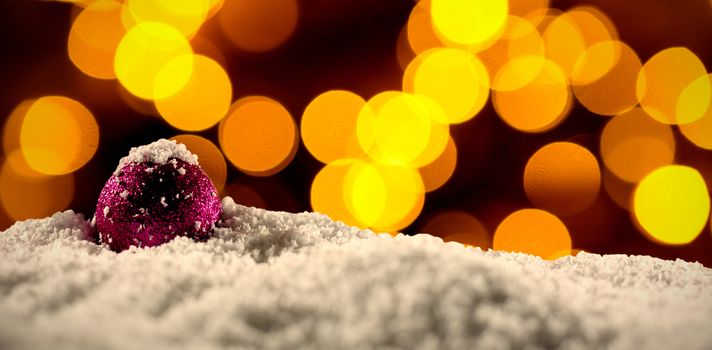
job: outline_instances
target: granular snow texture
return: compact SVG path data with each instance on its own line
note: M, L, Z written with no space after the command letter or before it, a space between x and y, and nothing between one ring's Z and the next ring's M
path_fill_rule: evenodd
M132 249L119 254L85 240L92 229L82 216L69 211L49 218L18 223L0 235L0 349L253 349L451 349L649 348L712 349L712 271L699 264L637 256L581 254L549 262L528 255L486 251L466 247L427 235L391 237L349 227L316 213L288 214L243 207L226 197L223 201L223 220L209 241L200 243L180 237L160 247Z

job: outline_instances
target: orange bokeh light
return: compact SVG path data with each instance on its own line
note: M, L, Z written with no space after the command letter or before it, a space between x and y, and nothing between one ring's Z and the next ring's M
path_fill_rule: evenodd
M295 123L290 114L281 104L269 98L261 96L249 96L241 99L234 103L229 113L221 122L219 128L219 141L224 154L231 163L243 172L255 176L267 176L272 175L280 171L290 163L296 152L298 141L298 133Z

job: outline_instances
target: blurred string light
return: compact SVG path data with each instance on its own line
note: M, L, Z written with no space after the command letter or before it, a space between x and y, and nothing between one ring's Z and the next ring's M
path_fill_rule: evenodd
M508 0L431 0L431 20L436 33L440 39L448 43L477 49L485 47L500 35L505 25L508 14Z
M612 61L598 61L594 59L588 65L584 65L589 70L582 70L579 62L579 69L575 69L578 61L588 59L583 54L589 48L598 43L617 39L617 33L614 26L606 16L594 7L584 6L571 9L553 19L547 26L543 33L543 37L546 51L546 57L557 64L568 77L580 80L591 81L598 77L592 76L590 66L598 64L611 66ZM610 56L615 56L616 52L611 52Z
M634 192L634 210L635 218L649 238L664 244L678 245L687 244L694 240L701 232L707 223L710 212L710 199L707 185L697 170L686 166L672 165L656 169L642 180Z
M146 22L158 22L166 24L178 30L184 35L188 37L192 36L199 29L206 19L211 8L220 2L213 0L179 0L175 1L155 0L126 0L123 9L122 19L125 27L130 29L138 24Z
M445 242L453 241L458 242L467 246L479 247L482 249L487 249L491 247L490 242L490 233L481 221L469 213L459 210L446 210L435 214L426 219L426 223L421 227L419 231L441 236Z
M568 142L554 142L543 147L533 154L526 165L524 172L524 188L529 199L538 207L561 216L568 216L579 213L589 207L598 196L601 181L600 170L595 156L585 148L576 144Z
M278 102L264 96L249 96L235 102L226 117L219 124L219 143L225 155L232 164L245 173L256 176L268 176L279 172L290 163L296 152L299 139L295 123L290 113Z
M710 102L710 83L708 79L698 79L707 75L705 67L696 55L688 49L680 47L676 47L661 51L648 60L643 66L637 81L637 95L642 108L657 121L667 124L688 124L701 118L705 113ZM682 97L688 99L681 104L677 103L687 87L691 87L688 95ZM691 85L697 79L698 83Z
M299 15L299 8L297 0L278 0L266 1L244 0L229 0L224 2L218 16L223 33L234 46L241 50L249 52L263 52L275 49L288 40L293 34L297 26Z
M702 117L691 123L678 125L682 134L692 143L701 148L708 150L712 150L712 102L710 102L707 107L707 108ZM700 79L706 79L708 83L712 85L712 74L709 74L693 82L690 86L693 86L694 90L698 90L694 87L698 84Z
M465 122L476 115L483 107L488 99L489 91L489 77L486 69L479 59L472 54L463 50L447 48L438 48L421 53L406 69L403 79L403 90L418 95L429 97L440 105L447 119L438 122L453 124Z
M554 259L571 253L572 243L567 227L557 217L546 211L538 209L524 209L515 212L508 216L500 223L495 232L493 242L493 249L500 250L525 253L539 256L545 259Z
M642 108L636 108L615 117L608 122L602 132L600 144L600 153L604 163L609 170L619 178L632 183L636 183L653 170L663 166L672 164L675 158L676 144L672 130L668 125L660 123L652 118Z
M70 31L67 45L69 58L81 71L90 76L102 79L112 79L116 77L114 70L114 57L120 41L125 33L125 29L121 21L123 3L117 1L109 0L100 0L89 5L76 17Z
M227 165L224 157L220 149L209 140L196 135L184 134L172 137L171 139L185 145L193 154L197 155L201 167L212 181L215 186L218 193L222 192L226 182L227 176Z
M188 64L192 64L191 76L183 88L171 96L164 98L155 99L155 106L162 117L170 124L179 129L189 131L198 131L207 129L215 125L225 116L232 101L232 87L229 77L223 68L215 61L205 56L199 55L183 55L169 61L159 73L156 79L156 91L168 91L173 80L163 74L171 74L175 71L180 69Z
M189 82L193 68L192 49L189 43L180 31L166 24L159 22L143 22L130 29L122 39L117 49L114 66L117 78L128 91L141 98L149 100L167 98L177 93ZM159 77L164 81L157 81ZM168 65L171 60L176 60Z
M350 91L338 90L332 90L321 94L312 100L306 108L301 118L301 133L304 144L309 152L318 160L326 164L341 159L356 159L365 154L357 138L357 120L366 103L363 98Z
M573 91L578 101L591 112L606 116L614 116L630 110L638 104L638 99L636 94L637 78L642 66L637 54L625 43L618 41L602 41L588 48L582 55L585 59L577 61L576 66L580 71L592 72L593 79L581 79L582 75L578 75L573 78Z
M502 119L512 127L520 131L532 133L538 133L550 130L557 126L567 117L572 105L571 92L564 73L555 63L546 59L534 56L523 56L510 61L502 70L496 79L506 80L517 83L509 83L511 90L493 91L492 101L496 110ZM519 82L522 71L531 71L536 72L532 80L527 79Z
M431 192L436 190L443 186L451 177L456 169L458 153L456 144L452 137L449 137L445 148L438 158L426 165L418 168L423 181L426 192Z
M99 131L97 123L90 111L77 101L61 96L49 96L40 98L34 101L27 111L21 124L20 133L20 148L25 159L30 167L39 172L50 175L60 175L72 173L83 166L92 158L98 147L99 139Z

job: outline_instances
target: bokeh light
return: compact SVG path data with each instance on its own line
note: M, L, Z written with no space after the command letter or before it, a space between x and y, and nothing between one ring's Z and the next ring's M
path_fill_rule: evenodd
M652 118L641 108L636 108L615 117L607 123L602 133L600 144L600 152L604 163L609 170L619 178L632 183L637 183L650 172L660 167L671 164L674 160L676 146L674 136L669 126L658 122Z
M43 218L68 207L74 195L74 177L70 174L66 175L52 176L37 173L25 163L24 158L20 151L15 151L7 156L0 172L0 200L6 213L14 220L23 220L33 218Z
M570 110L572 102L571 93L566 77L560 68L553 62L534 56L525 56L513 60L504 67L495 79L502 81L508 81L512 83L495 83L499 86L507 85L514 88L510 91L493 91L492 100L498 114L508 125L520 131L534 133L547 131L555 127L564 120ZM522 77L520 72L534 70L533 79L520 87ZM541 64L541 68L536 67Z
M449 130L444 113L438 104L425 96L396 92L386 92L376 96L370 100L359 115L357 123L357 138L361 146L371 158L385 164L400 164L418 167L428 164L436 159L446 147L449 134Z
M269 98L261 96L249 96L241 99L234 103L228 115L221 121L219 129L219 142L225 155L231 163L245 173L256 176L267 176L272 175L280 171L289 164L295 155L298 143L298 133L295 123L290 114L281 104Z
M312 183L310 193L310 199L312 210L328 215L334 220L341 221L349 225L361 225L351 212L346 202L346 176L352 166L357 161L352 159L345 159L329 163L322 168L315 176Z
M566 142L556 142L544 146L531 156L524 170L524 186L527 196L537 207L561 216L567 216L579 213L589 207L598 195L601 182L600 170L595 156L585 148L574 143Z
M201 167L212 181L215 186L218 193L222 192L226 182L227 174L227 165L223 155L219 148L213 144L210 140L204 138L196 135L184 134L172 137L171 139L185 145L189 151L198 156L198 160Z
M542 37L532 23L525 19L515 16L509 16L507 22L506 27L500 39L491 46L477 54L477 56L487 68L493 89L500 90L508 90L507 86L499 86L495 84L507 84L507 81L499 81L493 80L497 75L505 64L519 57L526 56L544 57L545 49ZM535 70L528 75L532 81L541 67L541 62L538 62Z
M456 169L458 153L455 141L450 137L446 146L441 155L432 162L419 168L418 169L422 178L426 192L431 192L436 190L443 186L451 177Z
M545 211L537 209L522 209L511 214L500 223L495 232L493 242L493 249L498 250L526 253L539 256L545 259L555 259L570 252L572 245L571 238L565 225L555 216Z
M573 91L578 101L591 112L601 115L608 116L618 115L635 107L638 103L636 92L637 78L642 66L637 54L625 43L618 41L605 41L594 45L587 49L576 63L576 69L589 73L573 76Z
M547 57L561 67L566 76L585 81L591 81L591 64L584 64L589 70L580 69L583 64L579 63L579 69L575 69L578 61L589 60L583 54L589 48L598 43L617 39L617 32L608 18L596 8L588 6L583 6L571 9L553 19L546 28L543 34ZM592 58L592 64L602 64L597 58ZM615 56L615 51L610 54ZM594 71L594 74L601 74Z
M508 0L431 0L431 15L433 26L440 37L446 41L465 46L479 46L490 41L494 37L500 34L505 25L508 13Z
M472 215L466 212L459 210L445 210L429 217L419 231L439 236L446 242L453 241L469 246L478 247L484 250L488 249L490 246L489 232L482 222Z
M205 20L215 0L174 0L170 1L160 0L126 0L123 16L123 22L126 28L131 28L140 23L151 22L158 22L167 24L178 30L185 36L189 36L198 31L198 30Z
M707 110L701 118L691 123L679 125L679 128L682 134L691 142L701 148L708 150L712 150L712 102L708 104ZM707 79L710 84L712 84L712 74L703 77L703 79Z
M408 42L413 52L419 54L424 52L430 49L444 46L435 32L432 23L430 9L431 0L420 0L413 8L410 13L406 27L406 33Z
M364 99L350 91L340 90L332 90L321 94L312 100L306 108L301 118L301 133L304 144L309 152L317 159L325 164L340 159L358 158L364 154L357 137L357 120L366 103Z
M457 49L444 48L430 50L424 53L407 68L404 77L404 91L428 97L432 99L439 104L445 113L448 123L455 124L464 122L475 116L483 107L489 97L489 77L487 71L478 58L466 51Z
M707 75L706 67L695 54L687 48L675 47L661 51L645 62L639 75L637 83L637 94L641 107L651 116L661 123L672 124L688 124L702 117L709 103L710 85L708 81L702 80L701 86L695 87L708 95L706 99L699 100L684 108L685 114L678 114L678 100L685 89L696 80Z
M686 166L672 165L657 169L645 177L640 183L635 191L634 198L634 213L637 220L649 237L661 243L675 245L687 244L694 240L701 232L707 223L710 212L710 199L707 185L697 170Z
M99 139L99 129L96 121L90 111L79 102L62 96L50 96L40 98L33 102L23 119L20 134L20 144L22 153L30 167L37 171L45 174L58 175L71 173L85 165L94 155L98 147Z
M191 76L183 88L172 96L155 100L155 106L162 117L170 124L179 129L189 131L198 131L207 129L218 123L226 115L232 100L232 86L228 75L225 71L216 61L201 55L183 55L169 61L156 77L155 87L157 91L167 91L171 89L169 85L174 83L170 74L189 64L193 64Z
M378 231L389 232L395 232L411 224L420 213L424 204L424 186L418 171L408 166L357 161L350 166L344 180L345 184L345 196L346 206L362 227L368 227Z
M219 19L223 32L233 45L241 50L249 52L262 52L271 50L278 47L288 40L295 30L297 26L299 15L298 1L294 0L257 1L249 0L231 0L225 2L219 13Z
M142 22L128 31L120 42L116 52L114 67L117 78L128 91L137 96L144 99L160 99L170 97L182 89L188 82L192 74L193 64L192 59L183 59L170 66L170 71L161 71L169 61L181 56L192 58L192 48L181 32L171 26L158 22ZM156 80L159 74L170 80L161 82L160 89L156 89Z
M69 57L76 67L86 74L96 78L107 79L112 79L116 77L114 70L114 57L119 43L126 31L121 20L123 6L121 2L110 0L100 0L93 3L85 8L75 19L70 31L67 46Z

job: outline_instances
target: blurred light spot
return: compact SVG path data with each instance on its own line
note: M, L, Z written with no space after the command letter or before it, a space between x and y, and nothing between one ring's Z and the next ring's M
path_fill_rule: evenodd
M676 114L678 121L681 126L697 121L706 115L710 111L712 95L712 81L710 78L712 75L704 75L696 79L685 88L681 93L676 104Z
M358 158L365 153L360 145L356 134L357 122L360 113L366 102L363 98L351 92L342 90L332 90L321 94L311 101L304 111L301 122L301 129L302 139L308 151L318 160L325 164L339 159Z
M449 134L449 126L445 124L446 118L439 105L427 97L396 92L384 92L371 99L359 115L357 123L357 137L360 145L372 159L383 163L400 164L418 167L431 163L442 153L446 146Z
M668 124L688 124L701 118L706 110L706 106L709 102L709 97L699 101L689 101L693 104L689 106L680 106L680 112L686 112L690 114L678 114L678 100L685 89L696 80L707 75L705 66L695 54L686 48L680 47L674 47L659 52L647 61L643 66L637 81L637 96L641 106L648 114L660 122ZM701 85L696 87L697 91L709 95L710 91L709 81L702 80Z
M269 98L260 96L249 96L236 101L227 116L221 121L219 131L219 139L221 147L225 155L231 163L242 171L252 176L270 176L280 171L290 163L296 153L298 141L298 134L295 123L290 114L281 104Z
M695 169L686 166L673 165L660 168L652 172L641 181L635 192L634 199L634 213L638 222L649 236L655 241L666 244L681 245L690 243L699 235L707 223L710 212L710 199L707 187L703 178Z
M511 91L493 91L493 103L498 114L508 125L520 131L533 133L547 131L555 127L566 118L571 108L571 93L564 74L555 63L538 57L524 56L511 62L504 67L496 79L504 81L511 79L511 83L500 83L501 85L518 86L520 82L513 82L522 78L521 74L528 66L536 72L534 78L523 86ZM541 63L541 68L536 70L537 61Z
M581 81L581 75L575 76L573 80L573 91L579 102L590 111L597 114L608 116L617 115L629 110L636 106L638 102L636 91L637 77L642 65L636 53L625 43L618 41L604 41L592 46L581 55L586 59L578 61L576 67L582 71L589 72L586 78ZM608 68L609 63L613 66Z
M162 99L173 95L182 89L189 81L192 73L193 64L192 60L181 60L179 64L172 64L169 71L165 70L161 73L171 78L170 82L164 81L158 90L156 86L156 79L160 71L164 69L167 63L177 57L185 55L192 58L192 50L188 42L178 30L165 24L156 22L145 22L137 25L127 32L119 44L116 54L114 67L117 78L128 91L137 96L144 99Z
M362 227L368 227L385 232L395 232L404 228L412 223L420 213L424 204L424 186L418 170L406 166L383 164L372 162L355 162L350 167L346 175L344 183L346 206Z
M654 120L639 107L615 117L609 121L602 132L600 146L602 159L607 168L619 178L632 183L637 183L646 175L655 169L673 163L676 145L671 128Z
M22 124L28 111L35 101L34 99L27 99L22 101L15 107L7 118L4 123L2 138L4 155L9 155L14 151L20 149L20 139Z
M428 219L424 226L420 230L420 232L429 233L443 238L445 242L454 241L469 246L479 247L486 251L490 246L489 233L480 220L466 212L458 210L449 210L437 214Z
M35 170L45 174L58 175L71 173L82 167L92 158L98 147L99 139L99 129L96 121L90 111L80 103L69 98L58 96L50 96L37 99L28 110L22 123L20 137L20 142L22 153L30 166Z
M594 155L585 148L571 142L556 142L547 145L538 150L529 160L524 170L524 188L529 199L538 207L558 215L567 216L579 213L589 207L598 196L601 180L599 165Z
M581 57L588 48L598 43L617 39L617 33L611 21L601 12L592 6L575 7L555 18L545 29L543 35L547 58L553 61L561 67L568 78L576 73L578 79L590 79L591 72L584 70L575 71L575 66L578 60L587 60L587 56ZM590 64L601 64L595 60ZM607 67L610 68L610 62Z
M549 5L549 0L509 0L509 14L520 17L524 17L531 14L536 13L541 13L547 10Z
M311 206L313 210L327 215L334 220L343 222L352 226L357 226L361 224L352 214L346 204L345 185L346 175L353 164L358 161L345 159L333 162L326 165L319 171L313 180L310 195Z
M119 43L126 31L121 21L122 3L115 1L101 0L92 3L81 12L74 21L70 31L67 45L69 58L81 71L90 76L102 79L111 79L116 78L114 70L114 57Z
M231 196L235 202L241 205L251 207L259 208L263 209L267 209L267 205L265 201L258 191L251 187L238 183L233 183L224 188L223 194L225 196Z
M506 23L508 12L508 0L431 0L431 15L433 26L440 37L455 44L469 46L477 46L491 40L500 34Z
M493 246L495 250L518 252L534 255L547 259L560 257L566 252L571 250L571 238L565 225L555 216L545 211L537 209L524 209L515 212L504 219L497 228L494 235Z
M170 124L178 129L190 131L198 131L207 129L218 123L226 115L232 100L232 86L228 75L218 63L207 57L199 55L184 55L169 61L159 73L156 78L156 89L162 91L171 89L168 85L173 83L172 77L166 75L192 63L193 67L190 78L184 87L172 96L155 101L156 108L164 119Z
M501 38L491 46L485 50L481 51L477 55L488 70L489 76L492 81L506 63L519 57L530 55L543 57L544 53L544 44L540 34L530 22L522 18L514 16L509 16L505 30ZM541 60L538 60L539 65L533 71L529 71L529 79L533 80L541 66ZM507 90L507 87L499 88L493 85L492 89L502 89Z
M208 12L215 1L207 0L126 0L123 21L126 28L131 28L137 24L147 22L160 22L171 26L178 30L185 36L189 36L197 32L207 17Z
M455 170L457 163L457 156L458 154L457 147L452 137L449 137L446 147L440 156L432 162L418 169L421 175L425 188L426 192L431 192L436 190L443 186L451 177Z
M16 151L8 155L0 172L0 200L7 214L14 220L21 220L46 217L58 211L66 209L71 202L74 194L74 175L47 176L36 172L26 164L20 151Z
M407 24L407 38L411 48L414 53L419 54L428 50L429 49L444 46L433 29L430 10L430 0L421 0L413 8L409 16Z
M211 141L196 135L185 134L172 137L171 139L183 144L194 154L198 156L199 163L204 172L207 174L212 181L218 193L222 192L227 178L227 166L222 153Z
M489 77L486 69L479 59L467 51L456 49L444 48L446 49L433 49L422 54L422 58L413 61L404 74L404 91L431 98L441 106L446 115L448 123L455 124L464 122L474 117L483 107L489 96ZM412 76L412 86L410 86L408 76Z
M271 50L280 46L292 35L296 28L299 14L298 4L296 0L281 0L265 1L243 0L231 0L225 2L219 14L219 19L223 32L233 45L242 50L250 52L262 52Z
M697 146L704 149L712 150L712 103L709 103L707 109L701 118L689 124L683 124L679 126L680 131L686 138ZM703 77L712 85L712 74Z
M396 46L396 57L400 68L404 71L410 63L415 57L415 54L410 45L408 41L407 23L401 30L399 34Z

